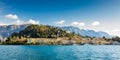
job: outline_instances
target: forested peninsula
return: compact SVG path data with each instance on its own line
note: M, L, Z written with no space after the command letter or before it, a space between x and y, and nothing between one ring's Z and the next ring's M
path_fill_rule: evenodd
M80 45L88 44L99 45L106 45L119 44L120 42L120 38L118 37L108 38L104 37L100 38L85 36L79 35L80 34L76 34L73 32L67 31L62 29L58 27L47 25L29 25L31 26L27 26L24 30L22 30L19 32L15 32L10 35L7 39L7 40L1 43L1 44L6 45L71 45L75 44Z

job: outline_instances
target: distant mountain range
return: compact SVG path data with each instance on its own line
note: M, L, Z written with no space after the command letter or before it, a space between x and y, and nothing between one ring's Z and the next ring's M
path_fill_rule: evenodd
M7 37L11 35L12 33L17 32L18 32L24 29L29 25L31 24L25 24L23 25L6 25L0 26L0 37Z
M72 32L76 32L74 33L79 34L83 36L97 37L101 37L106 36L104 37L110 38L110 35L109 34L105 32L100 32L102 31L98 32L97 32L93 30L88 30L80 29L76 27L71 26L67 26L65 27L59 27L62 28L64 30L66 30ZM28 26L32 24L25 24L23 25L8 25L0 26L0 37L7 37L11 35L12 33L17 32L18 32L24 29Z
M106 38L110 38L111 37L108 33L104 32L101 31L97 32L93 30L86 30L82 29L72 26L67 26L65 27L60 27L63 29L68 31L73 32L77 34L79 34L83 36L87 36L94 37L101 38L105 36Z

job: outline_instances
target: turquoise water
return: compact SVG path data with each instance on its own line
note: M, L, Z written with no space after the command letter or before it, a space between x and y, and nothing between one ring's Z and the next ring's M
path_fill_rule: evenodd
M93 45L89 45L83 46L85 45L80 46L74 45L76 46L16 46L10 45L10 46L8 45L4 46L6 45L1 45L0 48L0 60L120 60L120 46L118 45L95 45L97 46Z

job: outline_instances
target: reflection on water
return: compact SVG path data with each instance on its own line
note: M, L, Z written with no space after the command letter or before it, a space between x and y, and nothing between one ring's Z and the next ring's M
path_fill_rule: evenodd
M118 45L97 45L99 46L95 45L97 46L93 45L81 46L15 46L9 45L11 46L7 45L8 46L1 45L0 48L0 60L120 60L120 46Z

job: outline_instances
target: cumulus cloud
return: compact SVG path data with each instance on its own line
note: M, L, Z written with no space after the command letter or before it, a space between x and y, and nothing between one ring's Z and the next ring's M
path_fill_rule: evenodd
M112 32L120 32L120 29L113 29Z
M64 24L66 22L63 20L56 22L56 24Z
M13 25L14 24L18 25L25 24L39 24L39 21L33 20L34 19L30 19L27 21L18 20L14 21Z
M79 26L85 26L85 23L81 22L80 21Z
M74 26L78 25L78 22L72 22L73 27Z
M10 19L17 20L18 18L18 16L16 15L11 14L7 14L6 16L5 14L5 18Z
M18 20L16 20L13 24L19 25L24 24L24 21Z
M25 23L30 24L39 24L39 21L34 20L32 19L28 19L30 20Z
M0 25L8 25L6 23L0 22Z
M92 24L92 26L96 26L100 25L100 22L98 21L94 21Z
M118 36L120 37L120 32L119 34L120 30L120 29L110 29L105 32L107 32L111 34L111 35Z
M19 19L17 15L10 14L6 14L8 15L5 15L5 18L9 19L13 19L15 21L10 21L9 24L14 24L18 25L23 24L39 24L39 21L31 19L30 19L27 21L23 21ZM4 24L2 23L1 23L2 25Z
M71 22L72 26L85 26L85 23L83 22L72 22L72 24Z

